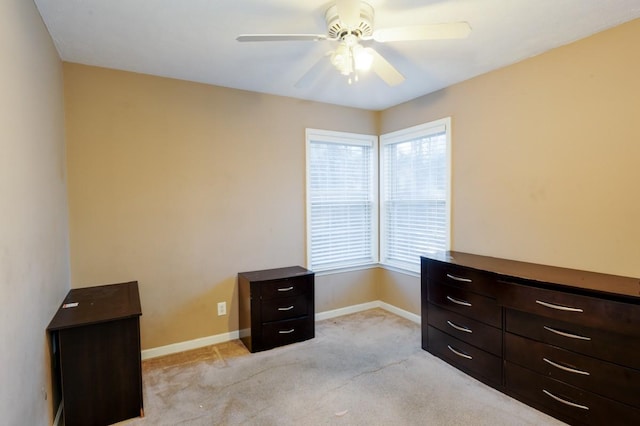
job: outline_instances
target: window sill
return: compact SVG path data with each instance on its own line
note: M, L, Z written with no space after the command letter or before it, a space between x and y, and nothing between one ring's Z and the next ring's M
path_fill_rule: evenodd
M371 264L359 265L339 268L319 271L314 271L316 276L320 276L338 274L351 272L369 269L375 268L381 266L375 262Z

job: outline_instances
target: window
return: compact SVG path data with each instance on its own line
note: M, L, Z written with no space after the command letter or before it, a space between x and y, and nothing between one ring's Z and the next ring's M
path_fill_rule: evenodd
M306 130L307 191L307 263L311 270L318 271L356 267L374 264L378 261L377 218L377 136L372 136L310 129Z
M450 187L450 118L413 127L381 136L381 165L380 169L381 179L381 215L380 232L382 264L416 272L420 270L420 255L449 249Z

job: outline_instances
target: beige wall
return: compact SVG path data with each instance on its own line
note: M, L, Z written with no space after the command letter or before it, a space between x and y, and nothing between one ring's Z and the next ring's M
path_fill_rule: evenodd
M65 63L64 67L67 122L72 287L79 287L132 280L139 280L142 305L142 348L149 348L238 330L236 275L241 271L305 264L305 127L375 134L377 130L377 113L150 76ZM375 300L373 283L363 280L362 272L317 278L316 309L322 311ZM226 300L231 315L218 318L215 305Z
M378 268L378 284L377 291L378 299L391 305L417 315L421 315L420 278L414 274L409 274Z
M640 215L640 199L635 196L640 173L633 163L640 157L640 124L634 119L638 108L640 64L631 41L640 38L639 20L379 113L65 63L72 282L74 287L137 279L140 283L143 308L142 329L143 349L237 330L236 272L304 263L304 127L371 133L384 133L447 116L453 117L453 249L463 251L617 274L640 276L638 240L640 229L633 220ZM379 269L317 278L317 312L380 299L414 313L419 313L419 278ZM231 315L219 318L214 311L217 301L228 301Z
M622 275L640 276L640 168L637 163L640 158L640 58L636 46L640 38L640 19L619 27L387 110L381 116L382 133L448 116L452 116L453 174L453 232L452 247L460 251ZM416 277L412 286L413 292L402 301L395 297L400 307L412 307L414 298L419 294L419 281ZM408 288L402 281L397 281L399 288Z
M69 288L67 204L65 182L63 83L61 62L33 2L21 0L0 1L0 272L0 422L4 425L51 425L59 396L52 394L50 371L49 344L45 329Z

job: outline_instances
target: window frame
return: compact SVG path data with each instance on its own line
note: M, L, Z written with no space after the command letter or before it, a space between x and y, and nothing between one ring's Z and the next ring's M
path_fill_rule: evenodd
M378 136L354 133L307 128L305 132L305 173L306 235L306 261L307 267L320 275L363 269L379 266L379 175L379 157ZM315 143L363 146L371 146L370 171L370 201L371 209L370 234L371 258L365 262L346 263L339 265L325 268L312 265L312 223L311 219L312 209L310 171L311 173L310 160L311 144Z
M379 220L380 262L381 266L389 269L416 274L420 274L420 262L419 257L415 263L388 260L388 243L386 239L388 225L386 219L387 194L385 190L387 169L385 171L385 149L387 145L400 143L430 136L441 132L443 127L446 136L445 177L446 186L445 193L445 233L444 250L451 250L451 182L452 178L451 127L451 117L444 118L388 133L380 136L379 152Z

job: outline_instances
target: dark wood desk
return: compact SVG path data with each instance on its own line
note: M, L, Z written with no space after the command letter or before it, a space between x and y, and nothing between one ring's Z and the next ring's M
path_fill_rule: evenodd
M134 282L73 289L67 295L47 329L53 336L55 355L59 364L64 406L63 412L66 426L83 425L105 425L115 423L132 417L143 416L140 334L139 319L142 315L138 289L138 282Z

